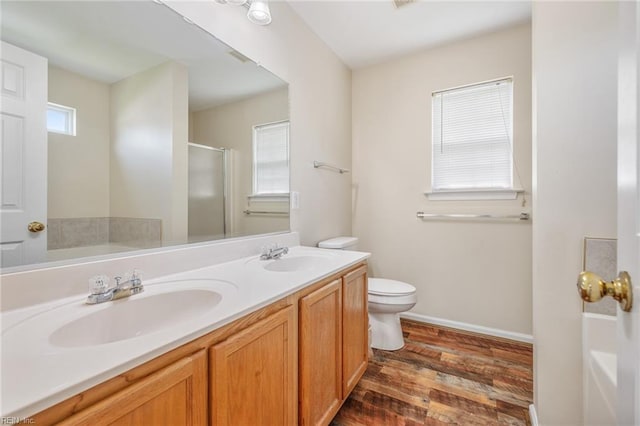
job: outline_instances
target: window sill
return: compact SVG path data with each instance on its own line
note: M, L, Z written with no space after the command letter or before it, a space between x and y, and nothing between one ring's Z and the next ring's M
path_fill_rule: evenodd
M471 190L444 190L428 192L424 192L429 200L438 201L445 201L466 200L470 201L477 200L515 200L519 193L524 193L524 189L487 189Z
M289 193L281 193L279 194L252 194L247 197L250 201L255 202L289 202Z

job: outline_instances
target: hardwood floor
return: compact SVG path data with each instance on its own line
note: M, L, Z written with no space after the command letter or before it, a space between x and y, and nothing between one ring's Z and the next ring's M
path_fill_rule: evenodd
M363 377L332 422L332 426L381 425L529 425L528 406L532 403L533 393L532 366L532 345L410 321L402 320L406 344L403 349L393 352L376 350Z

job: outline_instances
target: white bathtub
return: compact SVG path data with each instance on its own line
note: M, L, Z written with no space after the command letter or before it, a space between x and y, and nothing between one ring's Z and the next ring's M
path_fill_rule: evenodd
M583 412L585 425L616 425L616 417L616 317L612 316L590 313L583 313L582 326L583 380Z
M48 250L47 253L47 261L55 261L73 259L80 257L98 256L140 249L135 247L122 245L113 243L107 243L98 245L69 248Z

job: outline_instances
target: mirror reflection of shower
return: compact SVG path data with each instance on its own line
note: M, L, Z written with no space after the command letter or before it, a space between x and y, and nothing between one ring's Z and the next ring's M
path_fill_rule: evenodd
M224 238L228 231L227 205L230 205L228 198L229 172L228 174L230 150L192 143L188 143L188 237L190 242L205 241Z

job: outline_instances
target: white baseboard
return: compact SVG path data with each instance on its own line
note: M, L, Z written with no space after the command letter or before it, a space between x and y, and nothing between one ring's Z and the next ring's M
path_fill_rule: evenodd
M423 315L411 312L400 313L400 317L421 322L453 328L498 337L533 344L533 336L521 333L514 332L471 324L433 317Z
M530 404L532 405L529 405L529 411L531 426L539 426L537 415L534 404Z

